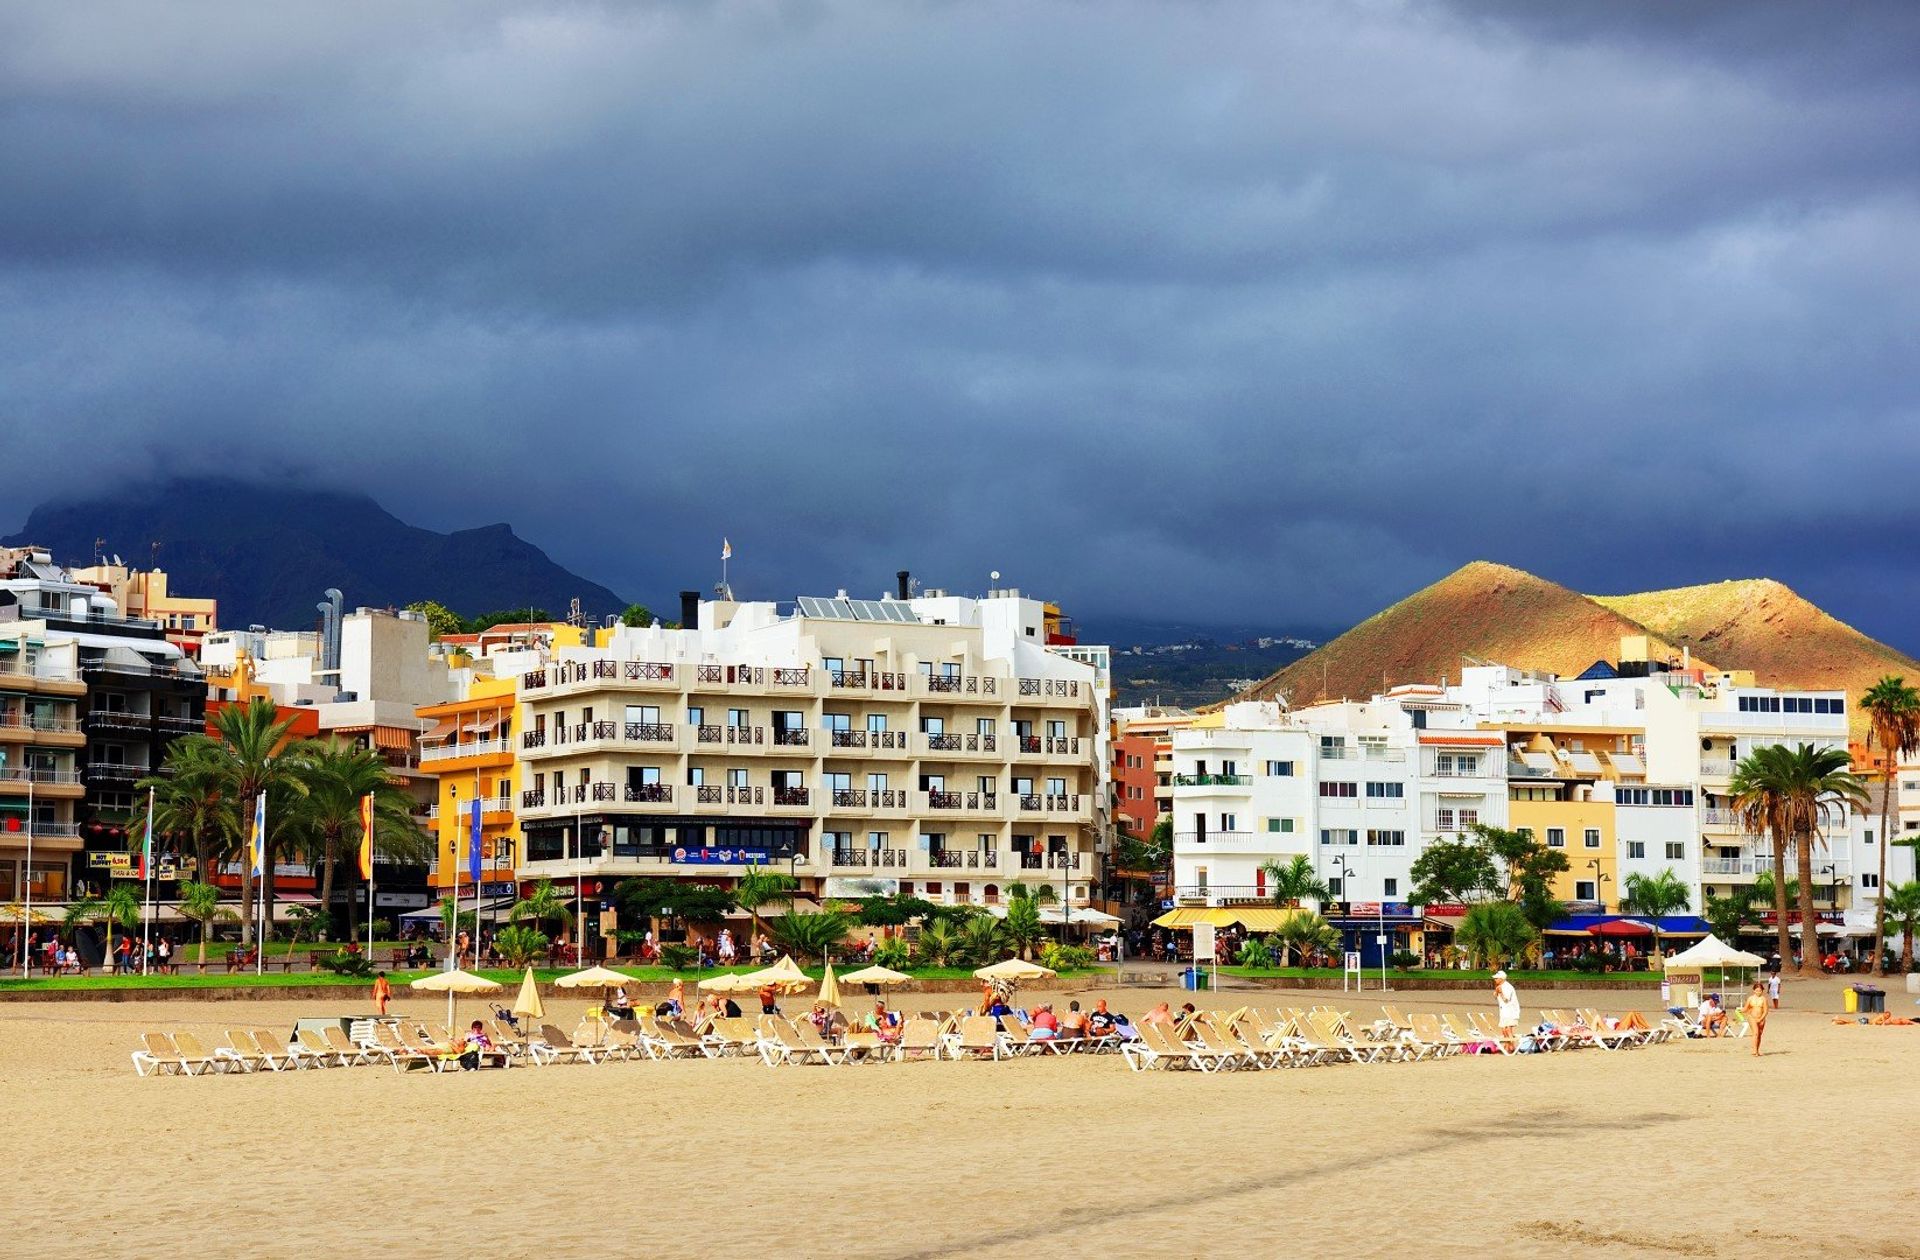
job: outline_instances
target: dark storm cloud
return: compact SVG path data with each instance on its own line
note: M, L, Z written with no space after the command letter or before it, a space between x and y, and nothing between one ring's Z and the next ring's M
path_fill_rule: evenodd
M1687 17L1683 5L882 6L818 5L173 6L10 6L0 14L0 415L14 454L120 472L234 469L363 486L405 517L443 528L506 518L570 565L643 596L713 580L720 534L735 540L735 584L758 595L880 586L903 564L957 589L984 587L988 570L1099 612L1314 624L1350 619L1472 557L1495 557L1595 591L1765 573L1823 594L1848 619L1908 646L1917 563L1905 548L1867 543L1920 453L1911 364L1920 283L1915 9L1869 8L1817 23L1797 4Z

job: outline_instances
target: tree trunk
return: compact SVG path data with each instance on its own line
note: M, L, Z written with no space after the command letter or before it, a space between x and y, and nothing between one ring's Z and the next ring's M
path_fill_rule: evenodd
M335 869L336 835L330 831L324 836L323 865L320 898L320 909L327 929L331 929ZM351 941L355 938L353 925L357 917L349 905L347 941Z
M273 938L274 930L274 876L275 856L270 838L263 846L262 855L261 898L262 902L262 947L264 955L265 942Z
M1801 874L1799 897L1801 920L1802 963L1799 973L1804 977L1820 976L1820 945L1817 929L1818 925L1814 904L1814 887L1812 875L1813 836L1809 833L1804 833L1795 840Z
M1885 966L1888 954L1886 947L1886 909L1885 904L1887 851L1890 845L1890 808L1894 790L1895 752L1890 750L1884 784L1880 830L1877 837L1878 865L1874 949L1870 971L1882 975L1890 974Z
M193 836L195 855L195 876L198 881L212 883L209 870L211 860L210 847L201 833L196 831ZM199 940L197 952L197 963L201 965L201 971L204 975L205 956L211 933L212 918L202 919L199 925Z
M244 947L253 942L255 924L252 877L252 856L248 836L254 809L254 795L248 795L243 798L243 813L240 826L242 834L239 856L241 919L241 942Z
M1912 972L1914 944L1914 933L1909 930L1904 933L1902 964L1903 973Z
M1787 888L1785 856L1787 837L1776 831L1773 838L1774 850L1774 897L1777 933L1777 951L1782 961L1783 969L1793 956L1786 892Z

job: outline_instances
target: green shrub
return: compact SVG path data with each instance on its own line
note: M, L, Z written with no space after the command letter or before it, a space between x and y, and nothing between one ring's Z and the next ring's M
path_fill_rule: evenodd
M536 958L545 954L550 942L546 934L534 928L516 925L501 929L495 937L495 945L505 962L515 968L527 966Z
M912 964L912 950L905 940L895 937L879 942L874 951L873 964L896 970L903 970Z
M342 951L319 957L316 960L319 966L337 975L356 977L369 977L372 973L372 965L368 957L363 953L349 953Z
M662 943L659 948L661 964L675 971L683 970L693 967L698 960L698 950L682 942Z
M1092 949L1080 946L1049 943L1041 951L1041 964L1056 971L1064 971L1088 968L1094 964L1096 956Z
M1390 962L1395 969L1405 971L1415 967L1420 961L1420 956L1410 951L1404 950L1396 950L1390 956Z

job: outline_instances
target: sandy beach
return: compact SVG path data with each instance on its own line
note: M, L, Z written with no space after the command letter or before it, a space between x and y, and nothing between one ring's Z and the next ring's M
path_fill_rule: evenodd
M0 1006L0 1085L18 1147L10 1196L25 1255L367 1254L528 1256L582 1253L685 1255L1018 1256L1060 1246L1145 1256L1375 1254L1467 1247L1479 1254L1518 1255L1589 1244L1619 1255L1920 1254L1912 1210L1913 1167L1898 1143L1920 1123L1920 1028L1835 1027L1839 982L1794 984L1756 1062L1743 1041L1682 1043L1641 1050L1213 1075L1129 1072L1118 1057L770 1070L755 1062L635 1063L438 1075L369 1068L187 1079L136 1079L127 1057L139 1029L189 1027L213 1045L229 1023L288 1027L296 1016L354 1012L328 1002L65 1002ZM1651 1009L1655 995L1556 993L1548 1004ZM1482 994L1402 995L1408 1010L1486 1007ZM1116 1007L1136 1015L1171 992L1116 990ZM1268 1006L1326 998L1264 989L1250 996ZM565 1028L585 1004L561 1001L549 1010ZM438 1019L439 1004L410 999L399 1009ZM1341 1003L1371 1015L1378 994Z

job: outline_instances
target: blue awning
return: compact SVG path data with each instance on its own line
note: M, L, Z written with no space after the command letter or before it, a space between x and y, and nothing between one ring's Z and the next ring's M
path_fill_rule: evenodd
M1597 924L1625 919L1655 925L1663 935L1706 935L1712 930L1703 918L1691 915L1648 916L1647 915L1616 914L1571 914L1553 924L1547 931L1559 934L1587 934Z

